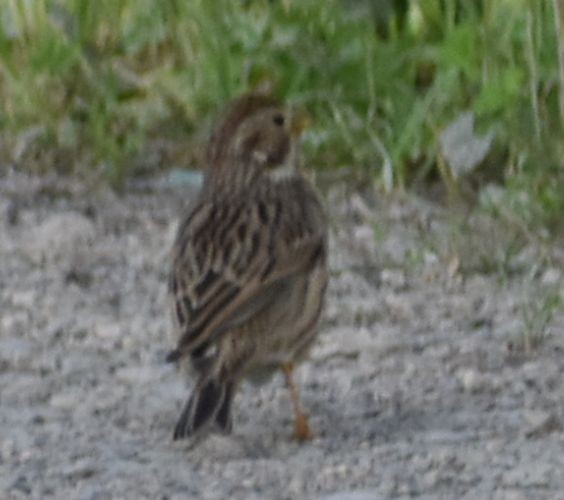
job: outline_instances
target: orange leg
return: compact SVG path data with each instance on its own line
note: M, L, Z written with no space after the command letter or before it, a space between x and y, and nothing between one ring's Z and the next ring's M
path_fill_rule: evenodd
M309 427L307 415L303 411L301 407L297 388L294 383L292 376L294 367L292 363L286 363L281 365L291 397L294 410L295 420L295 437L300 441L306 441L312 439L313 435Z

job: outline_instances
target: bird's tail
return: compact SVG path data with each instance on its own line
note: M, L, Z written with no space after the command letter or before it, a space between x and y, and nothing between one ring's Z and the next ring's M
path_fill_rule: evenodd
M203 376L199 381L193 391L190 398L186 404L176 425L173 436L174 440L186 438L194 435L205 428L214 427L222 432L229 433L232 427L231 408L231 404L233 397L234 388L233 383L222 381L210 376Z

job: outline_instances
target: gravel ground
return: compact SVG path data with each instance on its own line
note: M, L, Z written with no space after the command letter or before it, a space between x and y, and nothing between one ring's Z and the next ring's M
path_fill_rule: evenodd
M426 498L511 499L564 498L564 355L564 317L560 311L544 319L542 300L551 290L563 295L561 267L536 265L526 250L517 255L513 271L504 275L465 270L457 254L448 259L429 249L420 227L436 226L435 209L413 201L390 201L385 208L354 195L344 204L339 194L329 194L334 228L331 245L332 277L322 331L311 358L296 372L317 438L304 445L292 441L291 405L280 375L260 387L244 386L235 402L235 427L232 436L212 436L196 445L171 440L172 428L187 395L186 381L162 359L171 345L165 301L167 258L180 210L194 189L169 187L155 181L118 196L106 190L88 190L63 180L10 175L0 178L0 493L2 499L96 499L117 498L180 499L335 499ZM523 338L540 345L523 351Z

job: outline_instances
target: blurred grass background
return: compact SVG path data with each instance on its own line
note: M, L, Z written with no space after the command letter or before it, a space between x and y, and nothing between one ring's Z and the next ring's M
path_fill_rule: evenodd
M1 0L0 5L0 163L36 172L58 172L102 178L117 186L129 178L169 167L197 167L200 147L219 109L232 97L266 79L274 81L281 96L308 109L315 121L303 139L310 164L317 169L338 169L356 182L369 182L381 190L428 190L439 185L449 197L461 196L482 207L510 214L526 226L553 229L562 225L564 210L564 67L559 65L559 53L564 58L564 7L562 0L300 0ZM488 134L492 138L481 158L462 173L455 171L439 145L445 130L465 112L471 112L478 136Z

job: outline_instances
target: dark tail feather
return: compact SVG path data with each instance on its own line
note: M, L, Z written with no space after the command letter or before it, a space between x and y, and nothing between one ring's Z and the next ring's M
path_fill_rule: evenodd
M182 356L182 352L178 349L174 349L174 350L169 352L164 360L168 363L170 363L178 361Z
M205 378L200 380L184 408L175 428L173 438L175 440L186 438L192 436L202 429L214 423L221 431L228 432L231 430L231 414L230 410L233 393L233 389L232 384L222 382L216 379L210 378Z
M226 433L230 433L232 429L231 405L233 398L234 387L232 383L228 383L230 384L226 384L225 391L226 389L224 400L215 417L215 423L219 429Z

